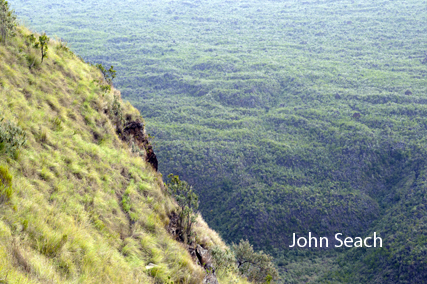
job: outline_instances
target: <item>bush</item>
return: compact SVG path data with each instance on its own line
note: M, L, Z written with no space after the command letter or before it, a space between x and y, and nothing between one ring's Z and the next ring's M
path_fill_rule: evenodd
M116 71L115 71L113 66L111 66L108 70L101 64L96 64L95 66L100 70L104 77L104 78L109 85L112 85L112 82L115 77L116 77Z
M36 48L40 48L41 54L41 63L43 63L44 58L47 58L48 44L48 43L50 40L50 38L45 34L47 33L43 33L40 37L39 35L39 41L34 44L35 49Z
M192 187L185 181L181 181L177 175L170 174L168 175L169 181L167 187L170 194L174 196L179 206L179 210L178 215L179 217L177 226L178 228L178 233L182 241L187 244L191 243L193 235L192 229L192 225L196 223L196 216L195 212L197 211L199 204L198 199L198 195L194 191Z
M110 117L116 125L116 129L120 130L121 131L123 127L124 123L123 110L120 102L120 98L119 97L115 95L111 106L110 113Z
M218 275L222 274L226 274L229 272L236 272L237 268L236 263L236 259L234 254L231 250L227 249L223 250L218 246L216 246L211 249L211 253L214 266Z
M233 243L232 248L235 253L238 268L241 274L247 277L251 281L258 283L270 283L274 279L278 277L278 273L273 263L273 257L260 251L261 252L255 252L252 245L247 241L241 240L238 245Z
M0 154L4 153L13 157L17 156L18 150L25 144L27 140L26 138L26 134L20 127L9 121L3 122L3 117L0 121Z

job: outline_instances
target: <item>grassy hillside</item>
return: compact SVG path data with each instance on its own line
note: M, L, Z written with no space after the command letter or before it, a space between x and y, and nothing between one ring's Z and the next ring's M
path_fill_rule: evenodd
M116 134L115 118L118 104L122 115L127 120L142 119L138 111L129 104L121 102L119 90L106 90L104 80L98 69L86 63L71 52L62 43L50 40L48 56L41 64L40 50L34 48L30 40L31 32L19 26L16 36L5 45L0 43L0 267L0 283L200 283L206 273L192 258L184 245L176 241L166 230L171 212L176 211L176 203L163 186L162 177L124 142ZM199 217L196 229L196 241L208 248L226 249L225 244ZM221 283L247 283L230 272L219 273ZM145 268L150 264L155 264L154 268Z
M34 1L15 1L17 12L33 26L64 38L87 60L114 65L118 72L118 85L126 98L136 106L150 123L148 131L156 137L156 150L160 163L160 171L177 173L196 187L201 197L201 209L208 223L229 242L247 238L257 246L274 254L287 282L296 283L329 281L337 283L418 283L427 277L425 232L427 211L424 172L426 164L427 105L427 8L426 1L412 0L405 1L359 0L286 1L254 0L230 1L120 1L112 5L106 1L87 1L77 6L70 1ZM335 232L364 237L375 231L381 233L388 246L381 250L320 251L288 250L293 232L305 235L310 231L319 236L332 236Z

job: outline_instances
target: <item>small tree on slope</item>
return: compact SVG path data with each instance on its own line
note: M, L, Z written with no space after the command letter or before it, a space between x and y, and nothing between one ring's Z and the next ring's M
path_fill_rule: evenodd
M258 283L270 283L270 281L278 277L278 273L273 263L273 257L262 252L255 252L252 245L247 241L241 240L238 245L233 243L232 248L235 254L236 259L238 268L241 274L245 275L249 280Z
M0 0L0 31L1 41L4 45L6 42L7 37L11 37L15 35L16 23L16 15L15 15L13 10L10 10L10 8L8 2L4 0Z
M199 205L198 196L194 191L192 187L185 181L181 181L177 175L170 174L168 175L169 181L167 185L169 191L175 198L180 208L178 215L179 215L178 226L182 239L184 243L191 243L192 231L192 226L196 221L196 216L195 212L197 211Z
M35 43L35 47L38 48L40 48L41 52L41 62L43 62L43 60L46 56L47 58L48 44L49 40L50 42L50 38L45 34L47 33L43 33L43 35L39 36L39 41Z

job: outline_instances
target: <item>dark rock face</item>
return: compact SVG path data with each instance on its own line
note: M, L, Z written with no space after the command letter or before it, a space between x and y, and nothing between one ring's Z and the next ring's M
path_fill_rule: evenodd
M184 240L182 237L182 232L178 225L179 221L179 216L177 213L173 212L169 215L169 219L170 221L166 229L167 229L168 233L172 235L174 238L176 240L180 242L184 242ZM196 260L195 255L195 251L193 248L194 252L194 260ZM193 253L191 252L190 253L193 257Z
M172 212L169 216L169 220L170 220L168 225L166 229L167 229L168 233L175 237L178 235L178 228L177 230L179 215L174 212Z
M206 272L206 275L202 282L204 284L219 284L215 273L215 269L212 262L212 256L209 250L204 248L200 245L196 243L192 242L191 244L184 244L191 256L194 262L198 264L204 268ZM178 226L179 217L177 213L173 212L169 216L170 221L166 229L177 241L182 242L184 241L181 236L181 232Z
M156 171L158 171L158 161L154 152L151 145L147 147L147 152L146 161L151 164Z
M198 244L196 248L196 252L197 258L198 258L201 265L202 265L206 270L207 266L212 266L212 258L208 250L199 245Z
M149 143L148 137L145 132L144 124L138 120L134 121L127 122L124 126L123 131L122 130L123 135L121 135L123 141L130 142L134 142L145 154L145 158L147 162L151 164L156 171L158 171L158 163L157 158L152 147Z
M124 127L123 132L125 134L124 137L126 140L130 140L130 137L134 137L133 138L140 148L145 147L147 143L148 145L148 140L144 132L144 124L137 120L138 121L133 121L126 123Z

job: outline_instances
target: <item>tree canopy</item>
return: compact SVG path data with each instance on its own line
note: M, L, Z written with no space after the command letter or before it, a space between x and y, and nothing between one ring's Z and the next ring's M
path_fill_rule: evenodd
M264 253L263 251L255 252L252 245L250 244L248 240L241 240L239 244L233 244L232 249L234 250L238 268L241 274L245 275L251 281L264 283L263 282L269 283L272 280L278 277L278 273L273 263L273 257L269 255Z

